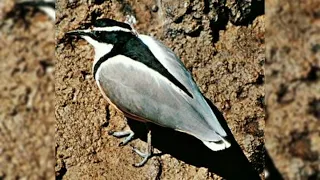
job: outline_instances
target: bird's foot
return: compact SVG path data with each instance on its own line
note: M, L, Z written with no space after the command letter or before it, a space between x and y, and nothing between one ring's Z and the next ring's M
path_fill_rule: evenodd
M139 150L135 148L133 148L133 151L139 155L139 156L143 157L143 160L141 162L133 164L133 166L137 167L141 167L145 165L148 160L152 157L152 152L150 152L144 153Z
M123 146L130 142L132 139L133 141L134 136L134 132L130 130L126 130L128 131L120 131L116 132L114 131L110 131L108 134L118 138L126 137L119 145L119 146Z

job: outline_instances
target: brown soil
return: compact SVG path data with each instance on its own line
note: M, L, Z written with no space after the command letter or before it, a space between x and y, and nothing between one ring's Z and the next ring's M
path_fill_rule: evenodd
M54 112L54 76L53 72L54 68L54 33L53 35L54 24L46 15L32 8L23 8L15 7L13 1L2 1L0 4L0 73L0 98L1 102L0 109L0 179L54 179L53 175L54 157L54 125L55 121Z
M107 2L93 1L88 4L72 3L62 0L57 2L56 41L56 55L57 59L55 76L56 104L56 175L65 179L192 179L222 179L217 174L228 177L228 174L218 171L221 162L212 160L211 164L215 166L213 170L202 164L201 152L187 155L191 157L200 158L200 164L189 163L188 157L181 157L184 151L175 154L170 145L161 146L161 142L169 142L169 138L159 137L159 145L155 146L158 152L163 151L164 155L153 157L143 168L136 168L131 165L142 159L134 154L131 146L143 149L147 144L138 138L123 148L117 145L122 141L108 135L108 131L127 128L123 114L117 111L107 103L100 93L93 79L91 69L94 51L84 40L70 40L64 36L65 32L79 28L81 23L89 22L96 17L107 17L122 21L125 20L125 15L133 15L137 20L136 30L140 33L153 35L175 51L192 73L197 83L206 97L217 106L225 118L236 140L258 173L262 173L264 163L264 111L263 107L264 91L264 74L263 65L265 60L264 39L264 15L251 19L245 18L241 19L236 15L238 11L229 1L226 5L199 1L173 1L163 0L161 4L155 1L140 0L136 1L119 1ZM234 9L235 17L231 18L235 25L228 21L227 8ZM233 169L241 168L237 167L233 168L230 160L229 166ZM239 14L243 17L248 15Z
M106 133L110 130L118 130L127 127L123 115L107 104L98 91L91 74L93 49L83 41L67 42L64 36L65 31L78 28L80 23L89 21L96 16L107 17L123 21L126 15L134 15L138 21L136 28L139 32L155 36L174 50L190 70L205 96L216 105L223 114L235 138L248 158L260 174L263 167L263 145L264 115L266 118L266 146L277 167L285 179L319 179L319 145L320 91L319 79L320 75L319 20L319 2L315 0L300 3L292 1L267 1L267 38L266 85L264 86L264 15L253 19L247 26L248 17L256 17L246 11L241 11L228 0L225 5L206 1L175 1L163 0L158 2L142 0L137 1L121 0L112 2L92 1L88 4L67 3L72 1L57 1L56 43L57 69L55 76L56 85L54 90L53 71L54 25L43 13L32 8L22 9L15 7L13 0L2 0L0 4L0 76L1 103L0 110L0 179L53 179L55 174L57 179L220 179L218 168L209 168L202 164L192 163L186 158L180 155L192 148L196 150L186 156L202 159L203 148L183 146L194 140L187 138L187 143L175 141L171 145L167 142L174 137L161 135L155 142L157 152L162 151L164 155L150 159L147 165L141 168L133 168L130 164L142 160L131 151L131 146L143 149L146 143L138 138L125 147L117 147L121 140L111 137ZM217 156L213 156L212 164L223 165ZM263 112L265 100L267 104L266 116ZM52 104L56 99L55 116ZM226 13L225 9L231 9L231 14ZM264 87L267 93L264 101ZM163 147L161 141L169 144ZM178 151L167 150L172 147ZM223 160L228 158L219 154ZM225 14L230 15L229 21ZM54 144L54 132L56 140Z
M320 160L319 156L320 148L320 121L319 110L320 98L320 28L320 23L319 14L320 2L315 0L302 2L294 1L270 1L267 1L267 15L268 20L266 25L267 29L267 46L266 77L267 81L266 85L267 99L266 97L267 109L267 114L265 134L266 136L266 146L277 167L285 179L320 179Z

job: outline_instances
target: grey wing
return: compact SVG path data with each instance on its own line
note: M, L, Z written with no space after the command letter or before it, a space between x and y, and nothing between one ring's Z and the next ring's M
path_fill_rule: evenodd
M206 101L203 97L198 87L194 81L191 74L185 67L179 58L175 54L173 51L168 48L163 44L155 39L149 36L145 35L139 35L139 38L147 45L150 50L168 71L176 77L188 90L193 93L194 99L188 99L188 103L200 113L204 116L204 121L209 125L211 129L215 131L222 136L227 136L224 130L221 126L215 115Z
M134 115L147 119L151 122L162 126L171 128L188 133L202 140L209 141L217 141L221 140L219 136L204 119L203 115L187 101L186 96L175 86L171 82L155 71L149 68L143 64L121 55L118 55L104 62L96 73L98 73L97 80L103 92L118 108Z

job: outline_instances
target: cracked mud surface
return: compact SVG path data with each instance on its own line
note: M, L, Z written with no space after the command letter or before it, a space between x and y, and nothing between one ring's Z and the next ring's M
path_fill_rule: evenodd
M236 140L253 166L261 174L263 169L264 148L264 112L263 108L264 90L264 72L263 67L265 59L264 40L264 16L260 16L251 20L247 18L239 19L238 10L234 8L233 22L238 24L249 23L247 26L235 25L228 21L227 8L233 8L231 2L222 5L215 2L201 1L175 1L163 0L161 4L156 1L125 1L101 2L95 1L87 4L73 3L62 1L57 1L56 42L56 55L57 59L55 76L56 84L56 116L57 120L56 133L56 175L65 179L91 178L114 179L222 179L213 171L209 171L207 167L200 167L186 162L169 153L152 158L143 168L135 168L130 166L141 159L132 152L132 146L141 149L145 148L145 142L137 139L122 148L118 146L121 140L108 135L108 131L127 128L123 114L109 106L98 90L91 73L93 56L94 53L92 47L82 40L69 41L63 34L68 31L79 28L81 23L88 22L97 17L106 17L124 21L126 15L133 15L137 20L136 28L139 33L152 35L174 50L191 72L196 82L205 96L218 107L223 114ZM163 142L168 140L159 138ZM189 156L197 156L195 153ZM164 150L160 147L158 151Z

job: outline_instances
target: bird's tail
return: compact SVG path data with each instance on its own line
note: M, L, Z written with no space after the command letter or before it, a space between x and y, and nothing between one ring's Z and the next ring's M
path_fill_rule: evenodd
M226 149L230 147L232 145L229 142L222 137L221 136L221 140L216 142L212 141L202 141L208 148L214 151L218 151Z

